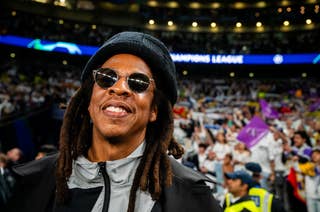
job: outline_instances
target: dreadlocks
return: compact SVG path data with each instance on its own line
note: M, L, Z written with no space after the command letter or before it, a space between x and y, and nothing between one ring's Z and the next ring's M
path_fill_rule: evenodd
M136 193L139 187L143 191L149 191L153 200L158 200L162 192L162 185L169 186L172 184L172 173L170 161L168 155L172 155L176 158L180 158L183 153L183 148L173 139L173 122L172 105L167 99L161 91L156 89L154 95L152 106L158 109L157 120L148 124L145 138L146 144L146 148L136 172L131 189L128 206L128 212L133 212L135 207ZM77 156L86 155L92 141L92 126L90 123L90 117L88 111L88 107L91 96L93 84L92 78L88 78L82 85L71 100L67 108L61 130L60 137L60 152L57 164L56 176L56 183L57 187L56 196L57 202L61 204L66 203L70 197L68 190L67 182L72 172L72 161L77 159Z

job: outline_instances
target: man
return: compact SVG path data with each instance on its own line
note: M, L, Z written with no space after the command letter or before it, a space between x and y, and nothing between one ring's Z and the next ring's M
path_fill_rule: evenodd
M227 179L227 186L228 192L226 195L223 206L225 212L257 212L259 211L254 202L250 197L248 194L250 186L252 182L251 176L246 172L244 170L240 170L232 173L226 173L225 175Z
M312 150L311 146L307 143L310 143L310 139L308 135L305 131L295 131L294 133L293 140L293 144L292 148L289 148L284 152L285 160L290 159L295 162L304 163L310 161L310 158Z
M270 193L265 189L261 187L260 181L262 178L261 174L262 170L261 166L257 163L253 162L250 162L245 164L245 168L250 172L251 172L252 180L253 180L251 188L249 190L249 194L251 198L255 203L257 207L259 212L284 212L285 210L282 203L277 199L276 199L272 193Z
M274 140L272 132L268 132L259 142L250 149L251 153L251 159L250 161L259 163L260 167L261 166L262 170L261 174L262 178L260 182L262 187L266 189L267 190L271 190L271 188L270 184L272 184L274 180L274 163L273 144Z
M7 157L5 154L0 152L0 208L4 208L8 200L12 194L12 187L13 187L15 182L10 171L7 167L8 158Z
M21 149L17 147L15 147L7 151L6 155L8 160L7 163L7 167L10 171L12 168L12 167L21 163L22 163L23 159L23 153Z
M172 109L177 97L177 85L174 64L166 47L161 41L149 35L136 32L122 32L111 37L89 60L82 73L82 85L71 100L66 110L60 136L60 151L57 161L54 156L49 156L22 167L17 167L16 170L21 186L12 202L11 211L104 211L127 212L188 211L221 211L220 207L205 184L209 179L175 161L168 154L178 158L183 154L183 148L173 139L173 116Z
M308 170L305 170L304 173L306 177L305 179L306 189L306 196L307 206L308 212L316 212L320 211L320 147L314 147L312 150L311 157L311 161L309 167L308 165Z
M288 174L285 186L286 186L286 191L288 202L288 206L290 211L308 212L306 203L305 194L305 176L301 171L301 167L309 163L310 162L312 149L308 143L310 143L310 139L308 135L305 131L298 130L294 132L293 137L293 146L286 145L284 149L283 156L285 163L291 164L289 173Z
M35 158L37 160L42 158L49 154L52 154L57 152L58 151L56 146L51 144L45 144L41 146L40 146L39 150Z

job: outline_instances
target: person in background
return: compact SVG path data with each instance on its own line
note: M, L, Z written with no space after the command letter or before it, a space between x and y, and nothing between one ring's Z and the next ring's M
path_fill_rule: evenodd
M239 171L232 172L230 173L226 173L225 175L227 179L227 186L228 192L225 197L224 203L223 204L224 212L257 212L259 211L255 204L255 203L250 197L248 193L252 182L252 178L251 177L247 172L243 170L239 170Z
M175 66L165 45L155 37L144 33L128 31L116 34L107 40L88 61L82 73L82 84L70 101L65 112L60 137L59 154L54 154L15 168L18 182L15 194L8 207L8 211L41 212L53 211L58 212L66 211L123 212L197 211L210 212L223 211L212 195L210 188L204 183L211 180L200 173L184 166L175 160L183 155L183 147L178 144L173 137L173 106L177 99L177 84Z
M199 143L198 146L198 151L194 154L190 155L183 163L184 165L192 168L196 170L201 172L201 166L202 168L207 157L206 148L207 150L207 144L201 143Z
M4 208L8 201L11 197L12 193L12 191L15 181L10 171L7 167L8 158L7 157L5 154L0 152L0 208Z
M269 131L257 144L250 148L251 154L251 159L250 161L258 163L261 167L262 169L262 173L261 171L262 178L260 182L262 187L269 191L271 190L271 184L273 184L274 180L274 160L273 147L272 145L274 141L273 134Z
M288 210L300 212L308 211L307 209L306 198L305 194L306 194L305 174L303 174L303 170L305 167L309 167L311 156L312 148L306 143L309 143L309 137L304 130L299 130L294 132L292 140L293 140L293 146L287 145L284 147L283 158L284 162L290 165L288 174L286 178L286 197L288 200Z
M52 154L57 152L58 151L57 147L51 144L45 144L40 147L38 152L35 158L36 160L40 159L49 154Z
M212 149L216 154L217 160L222 162L226 154L231 153L232 150L230 145L228 143L225 136L224 132L220 130L220 131L217 132L216 137L216 143L214 145Z
M17 165L23 162L23 153L21 149L17 147L15 147L7 151L6 155L8 160L7 163L7 167L10 171L11 170L13 166Z
M291 160L292 162L296 162L303 163L308 162L310 159L311 153L313 148L306 143L309 143L309 137L305 131L295 131L293 137L293 146L287 146L284 150L283 155L283 159L286 163L287 160Z
M274 127L270 127L269 129L273 134L274 142L271 144L273 148L274 162L275 179L271 190L276 196L278 198L281 200L285 199L284 198L284 193L285 187L284 189L285 182L285 178L288 173L287 172L285 164L283 162L282 157L284 149L284 146L289 142L288 139L281 129L278 129Z
M246 144L242 142L239 142L235 145L234 150L233 152L232 152L234 168L235 171L239 170L244 169L245 162L246 163L250 161L250 155L251 155L250 151L246 146Z
M223 178L224 176L223 181L225 185L227 181L225 173L230 173L234 171L233 160L232 154L229 153L225 155L223 162L222 167L221 169L223 173Z
M306 187L306 196L307 206L308 212L316 212L320 211L320 147L314 147L312 150L311 156L311 160L312 166L311 165L309 169L311 171L305 172L306 177L305 181Z
M246 170L250 172L252 177L253 182L252 182L250 190L249 189L249 194L252 199L255 203L258 209L259 209L258 212L284 212L286 211L283 205L279 199L275 198L273 194L269 192L265 189L261 187L260 180L262 179L262 175L261 174L262 170L261 166L257 163L253 162L250 162L245 164L245 166Z

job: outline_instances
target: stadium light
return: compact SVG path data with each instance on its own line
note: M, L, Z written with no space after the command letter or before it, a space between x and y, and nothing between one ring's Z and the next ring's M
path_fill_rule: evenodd
M197 2L191 2L189 5L190 8L195 9L200 9L201 8L201 4Z
M193 23L192 21L192 27L197 27L198 25L198 23L194 21Z
M241 22L237 22L236 25L237 29L238 28L242 27L242 23Z
M214 22L211 22L211 27L214 28L218 25Z
M157 1L148 1L147 4L149 7L157 7L159 5Z
M183 70L182 73L184 76L188 75L188 71L187 70Z
M215 2L210 4L211 8L216 9L221 7L221 3Z
M313 22L312 21L311 19L306 19L306 24L309 25Z
M256 27L259 27L257 28L262 27L262 23L260 21L256 23Z
M285 26L289 26L290 24L290 22L286 20L286 21L283 22L284 27Z
M156 22L152 19L150 19L148 23L150 24L148 25L154 25L155 23Z

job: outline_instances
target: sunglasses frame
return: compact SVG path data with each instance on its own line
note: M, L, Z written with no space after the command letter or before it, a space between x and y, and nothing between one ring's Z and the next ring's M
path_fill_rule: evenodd
M143 73L136 72L129 74L131 75L125 76L119 75L115 70L108 68L97 68L99 69L95 69L92 71L93 75L94 82L97 83L98 86L104 89L107 89L111 87L115 84L121 79L119 78L125 77L127 85L132 92L137 93L142 93L148 90L151 84L154 79L150 77ZM148 85L145 90L141 91L135 90L137 89L132 89L132 87L130 85L129 80L130 76L134 75L135 74L139 74L145 76L149 81L150 82L146 82L141 80L139 82L141 83L148 84ZM114 72L116 75L117 80L110 86L108 87L104 87L100 85L97 81L97 74L104 75L102 76L109 77L108 75L102 72L100 72L104 70L106 70Z

